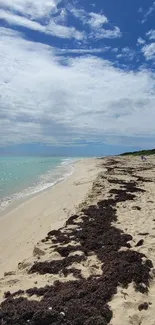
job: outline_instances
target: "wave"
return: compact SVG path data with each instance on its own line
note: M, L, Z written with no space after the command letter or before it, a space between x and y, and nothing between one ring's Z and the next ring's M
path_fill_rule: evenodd
M30 186L25 189L24 189L9 196L3 197L0 201L0 210L3 211L13 202L18 201L36 194L40 192L44 191L49 188L71 176L74 170L74 168L73 163L77 161L77 159L70 158L66 158L61 161L61 163L54 168L50 169L45 173L41 175L40 175L39 179Z

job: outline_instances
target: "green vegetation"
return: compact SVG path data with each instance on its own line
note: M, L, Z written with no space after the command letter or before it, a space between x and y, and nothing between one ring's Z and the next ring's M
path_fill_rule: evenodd
M154 155L155 153L155 149L151 149L153 150L144 150L132 152L128 152L121 154L121 156L125 156L129 155L136 156L143 156Z

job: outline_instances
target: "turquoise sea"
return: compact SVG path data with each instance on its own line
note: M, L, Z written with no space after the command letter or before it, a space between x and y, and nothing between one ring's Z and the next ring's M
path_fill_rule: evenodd
M0 159L0 210L4 210L11 202L16 201L29 196L36 193L44 190L69 176L73 172L73 168L72 163L78 159L67 158L53 157L25 157L1 156Z

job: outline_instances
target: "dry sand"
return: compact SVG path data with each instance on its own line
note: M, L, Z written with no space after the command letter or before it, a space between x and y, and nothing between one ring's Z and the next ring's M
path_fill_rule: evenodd
M121 158L120 162L132 168L135 170L134 174L141 177L142 179L139 186L147 192L138 195L134 201L127 201L127 202L118 204L117 209L117 222L115 226L132 235L134 239L130 242L133 249L141 253L143 253L152 261L155 267L155 156L149 156L144 164L141 162L140 157L131 157ZM151 273L152 277L148 294L142 294L135 291L132 284L126 289L119 288L117 293L114 297L110 304L111 308L113 311L113 318L110 325L150 325L155 325L155 269L153 269ZM138 306L146 301L149 306L148 310L143 310L139 313ZM143 238L144 241L143 245L139 247L135 247L136 243ZM125 177L123 174L122 179L134 179L131 177ZM140 210L136 210L135 206L140 208ZM143 181L143 178L145 179L149 181Z
M133 236L130 242L131 247L129 250L143 253L155 264L155 200L154 196L155 190L155 156L149 156L146 162L142 162L139 157L115 157L115 163L113 166L113 158L106 158L102 160L93 159L89 159L78 162L75 166L75 172L69 179L55 186L48 191L37 196L26 202L0 219L0 272L1 276L0 283L0 299L3 300L3 295L6 290L12 293L20 289L26 290L35 286L39 288L58 280L65 282L76 278L71 273L66 277L62 274L49 274L41 275L36 273L28 275L27 271L38 258L40 262L60 260L62 258L59 253L54 250L49 249L49 242L40 242L46 235L50 229L57 229L63 226L65 221L74 213L78 213L79 217L74 224L67 225L64 232L69 233L74 229L78 229L79 222L82 221L80 213L81 208L97 202L101 200L114 197L110 190L122 188L120 184L109 183L109 180L121 180L127 182L132 181L139 176L138 186L146 191L143 193L136 193L136 198L117 203L116 208L117 221L113 223L114 226ZM132 282L126 289L118 285L117 292L108 304L113 312L113 317L109 325L155 325L155 269L151 269L151 277L149 293L141 293L136 291ZM82 276L87 279L91 275L101 276L102 272L102 263L93 252L87 256L87 259L79 263L74 263L70 266L81 271ZM148 304L148 309L139 311L138 307L145 302ZM78 247L70 256L77 254L80 256L83 254ZM143 242L141 246L135 247L137 242L143 238ZM74 246L80 244L73 240L68 244ZM12 275L10 274L3 276L6 271L12 271ZM40 250L33 251L35 244ZM40 298L33 296L33 300ZM132 169L132 173L126 171ZM21 262L18 267L16 265Z

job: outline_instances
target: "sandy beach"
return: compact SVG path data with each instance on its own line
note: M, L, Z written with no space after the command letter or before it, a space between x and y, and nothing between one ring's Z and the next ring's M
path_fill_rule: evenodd
M23 203L2 217L0 219L0 297L1 301L0 324L12 325L25 324L29 323L33 325L42 324L90 325L94 324L99 325L132 325L154 325L155 313L155 279L155 203L154 199L155 183L155 157L151 156L144 162L138 157L109 157L102 159L85 159L76 163L74 173L65 181L56 185L47 191L36 196Z
M20 204L9 212L0 217L0 276L3 276L4 272L14 269L21 260L22 262L23 256L26 259L32 255L33 246L39 241L45 237L48 231L61 227L70 214L75 213L76 209L79 205L84 200L92 186L94 180L98 173L96 166L96 162L91 159L86 160L82 160L74 164L74 172L69 178L58 184L52 187L48 190Z

